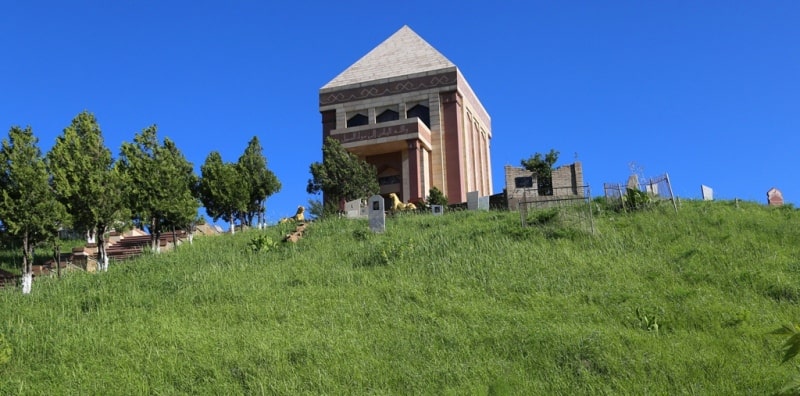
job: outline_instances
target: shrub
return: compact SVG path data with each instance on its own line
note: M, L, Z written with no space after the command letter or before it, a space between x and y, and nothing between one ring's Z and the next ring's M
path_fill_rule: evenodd
M266 235L260 235L252 238L248 244L249 249L254 252L264 252L274 250L278 247L278 243L270 237Z
M448 200L446 196L438 188L434 186L429 190L429 194L426 202L427 206L436 205L448 206Z

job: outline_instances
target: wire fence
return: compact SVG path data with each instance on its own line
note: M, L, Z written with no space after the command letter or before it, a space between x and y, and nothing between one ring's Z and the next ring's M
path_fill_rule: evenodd
M575 186L560 188L553 188L552 195L544 195L540 196L536 188L524 189L521 200L517 202L522 227L527 227L542 220L545 216L558 215L561 224L583 228L594 232L591 202L591 187L587 186Z
M645 193L650 201L666 200L670 200L676 212L677 210L676 198L673 193L668 173L663 174L643 181L636 180L636 190ZM606 200L609 205L619 207L626 211L633 209L636 203L631 201L631 195L628 191L629 187L620 183L604 183L603 187Z

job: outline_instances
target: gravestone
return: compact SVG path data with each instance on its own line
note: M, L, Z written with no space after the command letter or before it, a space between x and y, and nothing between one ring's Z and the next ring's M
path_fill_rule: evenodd
M351 201L345 203L345 207L344 211L347 218L357 218L362 216L362 201L359 199ZM366 215L366 213L363 214Z
M626 188L632 190L639 190L639 182L637 174L633 174L628 178Z
M368 208L369 212L368 214L370 230L377 233L381 233L385 231L385 205L384 198L379 195L374 195L368 199Z
M781 191L774 187L767 192L768 201L768 205L773 206L781 206L785 203Z
M713 199L713 189L710 187L705 185L701 185L701 189L702 199L706 201L712 201Z
M433 215L435 216L439 216L443 215L443 206L441 205L431 205L431 210Z
M467 192L467 209L470 210L477 210L478 208L478 201L479 195L478 191L470 191L472 192Z
M480 210L489 210L490 206L490 197L488 196L478 197L478 202L477 209Z

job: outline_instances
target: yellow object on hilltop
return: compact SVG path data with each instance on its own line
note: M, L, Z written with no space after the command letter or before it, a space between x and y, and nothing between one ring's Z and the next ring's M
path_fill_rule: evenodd
M282 224L291 221L299 222L303 222L305 221L304 214L305 208L301 205L300 207L299 205L296 213L295 216L281 219L278 224Z
M412 203L402 203L399 198L395 193L389 193L389 197L393 202L392 207L392 211L416 210L416 206Z

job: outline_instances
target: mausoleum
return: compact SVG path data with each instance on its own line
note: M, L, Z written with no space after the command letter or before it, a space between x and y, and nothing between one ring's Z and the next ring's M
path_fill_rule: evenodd
M490 144L492 134L490 117L458 68L407 26L403 27L321 88L319 92L319 108L322 118L323 143L328 136L335 138L348 150L377 168L381 195L385 197L394 192L404 202L416 202L424 199L433 185L446 194L450 203L465 202L467 191L478 191L480 196L492 195Z

